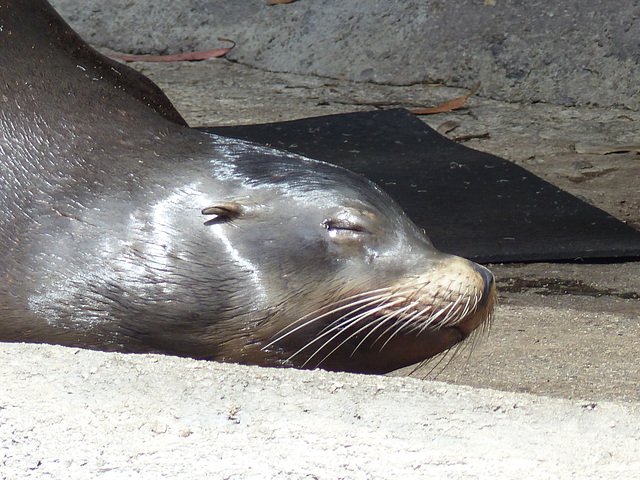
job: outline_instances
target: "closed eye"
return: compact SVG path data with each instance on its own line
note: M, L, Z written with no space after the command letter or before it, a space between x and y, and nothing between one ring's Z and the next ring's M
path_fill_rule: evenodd
M339 219L337 220L325 220L323 223L324 227L331 233L335 234L348 233L356 234L365 233L369 233L365 227L358 223L348 221L348 220Z

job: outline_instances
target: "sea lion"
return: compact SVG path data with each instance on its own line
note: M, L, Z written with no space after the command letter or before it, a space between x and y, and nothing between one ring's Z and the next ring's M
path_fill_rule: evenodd
M423 231L413 224L390 197L365 178L338 167L299 156L201 132L186 127L156 86L146 82L143 94L126 66L114 65L84 43L44 0L0 0L0 260L0 340L40 342L128 352L159 352L230 362L381 373L419 362L456 345L491 316L496 296L493 276L486 268L435 250Z

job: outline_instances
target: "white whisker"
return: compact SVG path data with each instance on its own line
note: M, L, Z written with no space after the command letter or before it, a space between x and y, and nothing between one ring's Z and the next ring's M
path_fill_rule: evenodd
M292 358L324 337L337 330L336 334L326 341L304 362L303 367L324 348L334 340L350 326L380 311L393 306L403 301L403 299L399 299L394 302L386 303L360 314L353 318L349 318L349 325L345 326L341 325L336 325L336 322L332 322L332 327L319 336L313 339L313 341L306 344L289 358ZM332 353L345 342L353 336L349 335L345 341L343 342L330 353ZM366 328L372 324L368 324L361 328ZM323 362L328 356L318 363L319 364Z
M315 309L282 328L274 335L263 349L267 349L289 338L288 344L281 347L294 352L288 355L288 360L301 367L321 366L332 358L347 359L346 354L357 364L362 353L364 362L368 362L368 355L373 356L401 340L401 347L406 338L408 348L414 336L417 342L425 342L425 352L433 350L428 346L430 331L436 336L438 330L475 321L480 308L484 287L467 283L456 277L443 276L423 281L424 276L417 275L402 284L351 295ZM473 351L474 341L457 343L455 348L449 348L439 359L428 375L441 368L444 362L444 368L470 343L469 348ZM479 327L471 340L489 329L493 309L485 313L488 319L478 318ZM389 359L391 365L405 356L409 359L418 354L410 349L405 354L400 347L397 359ZM339 296L343 292L337 290L332 293ZM304 339L301 346L297 333ZM493 306L494 298L488 305ZM424 339L417 339L424 334Z
M313 315L328 307L331 308L331 304L328 306L323 306L304 316L282 329L274 335L274 339L262 348L263 350L268 348L299 330L306 327L327 317L342 311L347 310L359 305L358 311L371 305L372 298L367 297L360 300L344 304L336 308L331 309L319 316L313 317ZM334 302L333 305L337 305L366 295L373 292L365 292ZM383 300L388 297L385 295L376 295L373 300ZM389 288L374 290L373 293L382 292L390 290ZM342 318L353 312L350 309ZM303 323L299 323L304 321L309 318L311 319Z
M395 317L401 316L405 311L414 307L418 302L413 302L412 304L408 305L397 311L391 312L380 319L381 321L369 332L367 334L356 346L351 354L351 356L355 353L367 338L376 331L379 327L384 325L388 321ZM372 344L372 346L380 339L380 335ZM409 317L413 319L413 316Z
M410 317L410 318L398 323L399 323L398 327L395 330L387 339L382 345L379 350L380 353L388 343L411 321L413 317ZM388 329L383 333L387 333L390 329ZM381 338L380 336L376 341ZM394 326L393 324L392 327Z
M320 364L328 358L337 350L348 341L364 331L374 326L371 330L359 343L353 350L350 356L352 356L369 336L374 331L379 327L385 324L389 320L394 317L402 314L406 310L414 307L415 303L406 306L399 310L387 314L382 317L362 326L361 328L349 335L320 361L318 364ZM323 345L316 353L338 337L338 333ZM385 309L393 306L398 302L382 305Z
M415 318L415 313L407 318L401 319L391 324L385 331L380 334L372 344L373 347L376 343L380 340L390 331L395 327L398 327L394 333L390 335L381 347L379 351L381 351L388 342L400 331L409 323Z

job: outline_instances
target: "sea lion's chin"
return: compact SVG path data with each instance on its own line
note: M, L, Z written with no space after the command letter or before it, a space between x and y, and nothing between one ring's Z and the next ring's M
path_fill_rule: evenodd
M450 349L463 339L463 334L455 327L446 327L435 331L423 332L416 335L404 334L395 336L382 346L369 345L363 349L361 345L350 355L348 346L342 351L329 357L321 363L320 367L329 370L340 370L361 373L369 373L378 374L387 373L411 365L416 364Z

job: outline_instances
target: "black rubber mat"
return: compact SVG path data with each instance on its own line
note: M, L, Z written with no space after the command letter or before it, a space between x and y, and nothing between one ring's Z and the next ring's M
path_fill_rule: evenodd
M268 145L339 165L364 175L378 184L397 200L414 222L425 229L436 247L481 262L541 261L632 257L640 257L640 232L619 221L605 212L584 202L516 165L498 157L467 148L440 135L406 110L391 110L335 115L269 124L227 127L208 127L201 130Z

